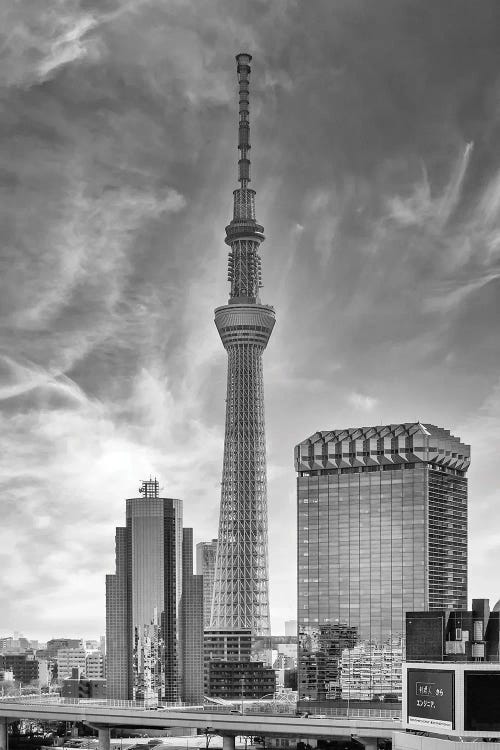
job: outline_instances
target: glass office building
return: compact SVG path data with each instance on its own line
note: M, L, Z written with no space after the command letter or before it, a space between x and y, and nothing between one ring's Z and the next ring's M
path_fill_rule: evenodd
M126 499L126 527L116 529L116 574L106 576L107 679L108 697L150 701L178 699L177 616L177 585L178 579L176 563L179 553L176 539L182 532L182 522L175 514L181 501L159 497L159 484L155 479L142 483L141 492L143 497Z
M183 586L180 609L179 622L180 670L180 697L182 701L194 705L199 705L203 703L204 695L204 676L203 672L204 650L204 606L203 575L193 575L193 528L183 528L182 558L182 576Z
M298 498L298 578L299 698L316 701L391 701L401 696L401 665L404 655L405 612L418 610L467 607L467 481L465 475L470 462L470 448L445 430L428 424L411 423L319 432L299 444L295 450Z

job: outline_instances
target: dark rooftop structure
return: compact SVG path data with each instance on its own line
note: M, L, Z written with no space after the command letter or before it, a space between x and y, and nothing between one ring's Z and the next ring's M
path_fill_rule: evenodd
M453 609L406 612L406 661L430 661L434 662L445 661L477 661L500 662L500 601L490 612L489 599L473 599L471 610Z

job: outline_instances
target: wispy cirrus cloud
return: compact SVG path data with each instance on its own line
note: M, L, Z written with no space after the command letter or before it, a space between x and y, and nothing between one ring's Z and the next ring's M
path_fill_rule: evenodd
M422 165L422 178L414 186L413 191L409 197L394 196L387 201L389 217L404 227L414 226L422 226L429 232L441 231L452 215L459 202L463 186L473 149L473 142L466 144L461 155L457 160L449 180L440 194L433 198L426 168Z
M0 11L0 22L2 42L2 52L0 58L3 62L0 80L4 85L26 87L40 83L51 77L62 67L86 58L96 61L100 54L100 49L95 38L88 34L99 24L96 16L81 9L81 4L77 0L49 2L42 0L35 2L30 0L22 5L8 0Z
M369 412L373 410L378 403L378 399L372 396L354 391L348 395L348 399L349 403L356 409Z

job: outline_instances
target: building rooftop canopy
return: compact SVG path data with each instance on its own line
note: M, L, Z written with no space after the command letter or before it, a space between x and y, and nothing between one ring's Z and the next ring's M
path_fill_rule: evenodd
M407 423L336 429L317 432L300 442L295 448L295 463L297 471L306 471L312 469L350 467L382 463L429 462L456 469L466 471L470 463L470 447L445 429L429 423L412 422Z

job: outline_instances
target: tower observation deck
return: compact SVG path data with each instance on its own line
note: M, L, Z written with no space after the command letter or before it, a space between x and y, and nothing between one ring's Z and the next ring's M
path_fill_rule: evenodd
M275 323L274 308L261 303L259 293L262 282L259 248L264 239L264 229L255 220L255 191L250 188L249 83L251 54L240 54L236 56L239 88L238 169L239 186L234 192L233 218L226 228L225 242L230 248L228 260L228 280L231 284L228 304L215 309L215 323L228 356L226 416L218 544L210 624L211 628L250 629L255 636L270 635L268 578L266 456L262 357Z

